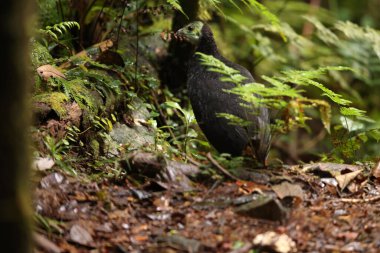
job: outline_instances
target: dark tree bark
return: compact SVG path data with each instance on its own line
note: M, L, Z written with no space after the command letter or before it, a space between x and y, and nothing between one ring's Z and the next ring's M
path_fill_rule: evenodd
M172 40L169 45L168 56L164 59L160 73L160 78L163 83L173 90L183 87L186 82L187 70L187 64L192 54L192 46L189 44ZM172 26L172 31L176 32L179 29L185 25L193 21L197 20L199 7L199 0L194 0L190 1L186 0L181 0L180 3L184 11L188 15L189 19L177 10L174 16Z
M30 15L30 0L5 0L0 2L0 39L1 43L0 72L2 88L0 95L0 221L0 244L1 252L14 252L16 253L31 252L30 244L31 238L30 225L29 220L30 210L28 174L30 163L28 157L28 136L27 131L29 123L27 96L28 87L27 68L28 51L27 48L27 19Z

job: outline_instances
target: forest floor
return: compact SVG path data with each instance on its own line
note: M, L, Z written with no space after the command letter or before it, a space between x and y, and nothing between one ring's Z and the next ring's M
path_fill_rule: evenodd
M198 177L191 180L178 179L167 180L160 171L146 179L144 185L136 186L136 177L129 175L119 180L107 179L96 182L85 176L74 177L68 176L58 171L39 171L35 192L36 228L35 234L36 252L232 252L236 253L251 252L380 252L380 164L373 168L356 165L346 165L326 163L298 166L286 166L252 171L250 180L221 179L215 181ZM160 167L150 155L142 152L139 160L132 161L132 166L156 168ZM177 163L175 165L183 168L184 164Z

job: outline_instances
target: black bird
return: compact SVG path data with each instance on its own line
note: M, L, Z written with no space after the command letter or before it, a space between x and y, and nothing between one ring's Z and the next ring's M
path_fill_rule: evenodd
M237 95L225 92L224 90L233 88L236 84L221 81L222 74L207 70L207 66L201 64L199 57L195 52L200 52L214 57L218 59L228 66L240 71L241 75L247 78L244 83L253 83L254 79L248 70L243 67L228 60L221 55L215 42L212 31L208 25L200 21L194 21L176 32L177 36L191 43L195 47L195 51L189 62L187 78L188 93L197 122L210 143L220 152L229 153L234 156L241 155L244 149L250 144L259 162L265 163L266 158L269 150L271 137L270 132L270 123L268 109L264 107L258 107L251 111L241 106L242 101ZM217 113L228 113L239 117L252 123L248 127L244 127L233 125L224 117L217 116Z

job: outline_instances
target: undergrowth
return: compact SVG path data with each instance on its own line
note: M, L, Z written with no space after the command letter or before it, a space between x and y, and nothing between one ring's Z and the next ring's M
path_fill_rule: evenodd
M52 77L46 81L35 72L35 86L32 100L34 104L44 104L50 107L53 113L49 112L48 120L58 120L64 127L63 133L58 135L56 131L47 130L43 138L47 151L40 151L40 156L48 155L54 158L58 166L73 173L88 168L100 175L121 175L120 167L115 162L118 158L107 155L107 150L115 149L119 155L131 152L127 146L112 146L110 133L119 122L132 127L138 124L154 130L154 145L141 148L147 151L161 153L168 157L186 161L191 156L201 161L205 159L204 153L213 150L198 129L186 96L180 93L175 95L160 83L153 67L160 64L157 58L165 54L167 47L159 38L161 31L169 30L175 11L187 19L186 6L180 6L181 1L165 0L156 1L148 0L119 2L95 1L83 7L70 0L57 1L49 0L39 0L40 18L36 35L31 42L33 72L39 67L48 64L64 74L65 78ZM318 148L318 142L313 147L321 159L348 162L371 159L377 155L377 147L380 140L379 121L380 115L373 109L380 106L376 98L380 79L380 39L379 30L336 19L329 10L323 9L310 13L308 4L302 1L210 0L199 0L199 17L210 23L223 53L228 58L247 67L256 78L257 83L242 85L244 78L236 70L229 68L216 59L206 55L200 55L202 62L212 70L224 74L223 81L233 82L237 87L229 91L240 96L247 107L267 106L274 111L272 130L278 136L287 136L296 129L303 129L310 135L320 130L314 119L318 120L330 137L320 141L322 146L328 146L329 150ZM131 105L138 97L150 113L148 119L137 122L130 118L130 113L137 110ZM237 166L242 161L221 155L218 160L227 167ZM247 124L232 115L220 115L228 118L235 124ZM73 114L73 105L79 106L80 116ZM306 23L312 30L308 33L302 31ZM74 122L74 117L80 117L80 121Z

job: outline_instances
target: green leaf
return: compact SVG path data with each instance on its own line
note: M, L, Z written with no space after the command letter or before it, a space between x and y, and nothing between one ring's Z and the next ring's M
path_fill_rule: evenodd
M169 4L175 9L179 11L188 19L190 18L187 15L183 10L178 0L167 0L168 5Z
M362 110L352 107L341 107L340 110L341 114L345 116L358 116L362 117L365 116L366 111Z
M252 7L251 6L257 9L260 13L261 14L268 19L271 24L278 29L279 33L281 36L284 42L287 42L287 39L283 32L281 30L281 23L279 19L276 15L269 11L267 7L260 3L256 0L243 0L243 4L244 2L248 7Z

